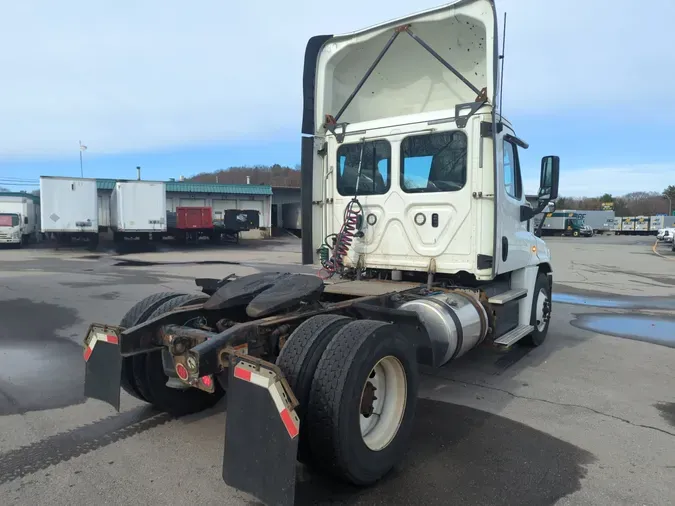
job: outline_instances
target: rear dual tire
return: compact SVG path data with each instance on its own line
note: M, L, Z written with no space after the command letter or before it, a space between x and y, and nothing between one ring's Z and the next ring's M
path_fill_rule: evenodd
M414 345L401 334L394 325L377 321L349 319L337 316L321 316L309 319L294 332L286 345L294 349L301 349L303 342L307 347L305 355L288 351L288 356L296 355L297 362L280 357L278 364L287 377L300 403L301 429L298 459L316 466L339 479L358 485L371 484L379 480L403 459L412 431L419 379ZM310 327L317 329L308 338ZM315 359L322 347L320 359Z
M124 358L122 366L122 387L126 392L140 400L150 403L159 410L178 416L194 413L210 408L218 402L225 393L217 382L215 393L211 394L195 388L181 389L171 388L165 385L169 378L165 373L162 358L162 350ZM127 328L137 325L177 308L204 302L209 297L199 294L185 294L173 292L164 292L149 296L132 307L122 320L120 326Z

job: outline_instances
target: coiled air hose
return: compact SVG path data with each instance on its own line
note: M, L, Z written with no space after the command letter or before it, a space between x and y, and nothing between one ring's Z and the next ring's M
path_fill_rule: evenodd
M359 218L362 213L362 207L358 199L358 192L361 175L365 141L363 138L361 146L355 189L355 195L347 205L344 212L343 223L338 233L327 236L322 246L319 251L322 267L319 276L323 279L329 279L336 273L343 274L344 270L344 258L348 253L359 226ZM327 243L333 237L334 243L332 246ZM332 249L332 255L329 253Z

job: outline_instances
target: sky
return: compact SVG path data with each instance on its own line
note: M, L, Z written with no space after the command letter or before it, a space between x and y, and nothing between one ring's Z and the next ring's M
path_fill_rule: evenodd
M0 21L0 69L0 186L18 190L35 188L40 175L80 176L79 140L88 147L83 156L84 177L134 178L139 165L144 179L168 179L240 165L273 164L296 166L300 161L300 129L302 102L302 68L306 42L313 35L346 33L443 3L429 0L343 0L327 9L327 4L300 0L243 2L155 0L111 2L26 0L5 3ZM503 112L531 147L521 155L526 192L537 191L540 157L556 153L561 157L561 195L573 196L618 195L633 191L661 191L675 180L674 126L675 32L670 25L675 16L674 0L554 0L496 0L500 18L508 12Z

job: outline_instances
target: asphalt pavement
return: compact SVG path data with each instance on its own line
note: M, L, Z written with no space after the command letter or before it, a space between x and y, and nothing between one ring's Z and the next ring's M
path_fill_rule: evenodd
M412 444L403 464L377 486L365 489L349 488L300 468L296 498L298 505L339 504L595 505L671 504L675 491L675 257L662 245L653 250L653 238L608 236L588 238L552 238L548 241L554 257L555 297L553 318L547 342L536 350L517 346L505 353L482 347L439 371L424 370L420 402ZM192 279L271 270L307 271L299 262L299 240L277 239L211 248L128 253L121 256L105 249L95 253L73 248L56 251L50 249L0 250L0 494L2 505L47 504L51 505L192 503L197 504L253 504L252 499L224 485L221 475L225 417L224 402L204 413L175 420L123 394L121 414L100 402L83 398L82 338L90 322L116 323L138 299L159 291L198 291Z

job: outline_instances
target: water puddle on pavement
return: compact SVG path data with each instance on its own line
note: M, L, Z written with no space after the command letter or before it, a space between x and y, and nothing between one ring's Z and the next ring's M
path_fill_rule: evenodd
M580 314L570 323L575 327L603 334L629 339L647 342L664 346L675 348L675 319L646 315L624 314Z
M563 293L554 293L552 295L553 302L577 305L588 305L597 307L618 308L627 307L627 303L622 301L592 297Z
M595 294L589 295L554 292L552 296L553 303L559 303L575 305L617 309L643 309L666 310L675 310L675 298L669 297L628 296L612 295L608 294L605 296Z

